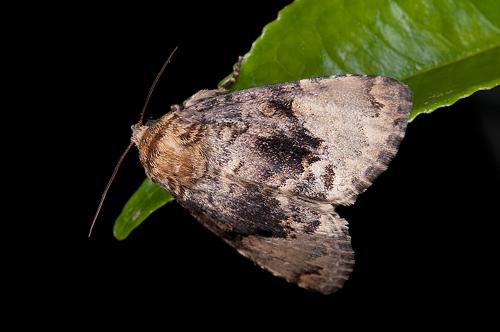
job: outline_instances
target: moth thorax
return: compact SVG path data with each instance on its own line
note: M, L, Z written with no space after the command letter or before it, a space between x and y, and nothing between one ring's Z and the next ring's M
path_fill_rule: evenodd
M206 161L203 156L201 142L191 142L187 144L179 136L178 129L170 123L168 126L163 121L159 121L152 126L134 125L132 128L133 131L132 140L139 150L139 156L147 174L154 182L159 183L175 194L177 191L181 191L181 187L189 187L201 177L204 175L206 167Z

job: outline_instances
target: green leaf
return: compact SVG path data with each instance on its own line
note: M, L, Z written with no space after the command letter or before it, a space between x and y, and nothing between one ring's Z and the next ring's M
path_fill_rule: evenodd
M402 0L398 1L380 0L297 0L280 12L278 19L267 25L244 58L238 80L232 89L236 90L273 83L337 74L350 73L391 76L404 82L412 88L414 105L410 118L412 121L419 113L428 113L440 107L447 106L480 89L488 89L500 84L500 0ZM172 199L161 197L160 189L148 197L141 197L144 183L127 204L129 217L138 211L143 211L148 199L152 199L159 207ZM122 213L115 224L115 230L125 228L121 225L130 223Z
M391 76L409 84L414 96L414 106L410 118L414 119L420 113L433 111L437 108L449 105L477 90L491 88L500 84L500 1L496 0L418 0L400 1L378 0L363 1L343 0L297 0L280 12L278 19L267 25L242 62L241 74L233 88L241 89L260 85L335 74L350 73Z
M147 178L125 205L121 213L117 219L114 226L113 233L118 240L123 240L153 212L167 203L173 200L173 196Z

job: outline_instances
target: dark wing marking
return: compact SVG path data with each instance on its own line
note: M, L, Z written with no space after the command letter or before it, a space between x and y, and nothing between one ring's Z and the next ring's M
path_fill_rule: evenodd
M255 88L203 100L178 114L189 121L205 123L208 127L207 144L210 148L211 167L236 176L244 181L255 181L291 194L339 205L352 204L359 193L363 192L386 167L396 153L405 131L408 115L411 109L411 96L408 88L397 81L386 77L346 76L334 76Z
M249 258L262 267L281 277L302 287L326 294L331 293L342 287L354 265L354 256L350 243L346 221L338 216L331 205L286 196L272 189L259 188L252 184L235 182L231 179L219 180L218 187L211 190L191 191L189 200L182 200L178 202L189 210L199 221L245 256ZM207 185L213 180L205 179Z
M351 204L387 166L396 152L404 133L411 104L409 90L397 81L385 77L339 76L300 81L256 88L200 100L175 113L181 123L203 127L203 136L196 143L198 155L203 157L203 175L191 176L191 172L184 172L189 181L176 183L174 192L178 201L205 225L246 256L273 273L301 286L324 293L330 293L341 287L352 268L353 256L346 222L335 213L334 206ZM167 188L172 188L171 179L155 177L155 181ZM180 172L189 168L178 164L172 166ZM171 137L167 137L163 145L172 146Z

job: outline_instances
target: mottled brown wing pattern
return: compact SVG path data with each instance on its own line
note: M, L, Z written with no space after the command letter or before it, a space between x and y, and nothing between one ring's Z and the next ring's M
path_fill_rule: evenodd
M190 194L196 199L179 200L179 203L190 211L198 220L244 255L262 267L281 277L302 287L324 293L332 293L344 284L354 264L354 258L347 227L347 222L336 214L332 205L325 203L309 202L293 196L288 196L275 189L227 178L221 181L216 193L204 189ZM216 179L205 179L207 187ZM196 202L204 202L203 206Z
M133 139L139 148L140 156L148 176L174 194L178 201L205 225L237 249L242 254L273 273L306 288L329 294L342 286L353 266L353 256L346 222L335 213L335 206L352 204L359 193L363 192L386 167L396 152L404 133L411 104L410 92L404 85L390 78L346 75L298 81L245 90L204 99L201 95L185 103L186 107L164 116L151 126L136 128Z
M188 121L207 123L207 145L216 157L212 163L213 167L237 175L240 179L263 183L290 193L340 205L352 204L359 193L363 192L386 167L397 151L400 142L403 138L411 105L411 96L409 90L396 80L384 77L352 76L333 77L305 80L246 90L201 101L183 112L182 116Z

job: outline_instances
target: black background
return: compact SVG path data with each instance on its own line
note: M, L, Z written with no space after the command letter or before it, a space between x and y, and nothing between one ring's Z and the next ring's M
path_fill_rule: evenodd
M489 315L487 299L493 299L498 246L497 234L492 230L498 222L498 187L500 183L500 136L499 89L480 93L431 114L419 116L409 127L399 152L389 168L353 206L342 211L349 223L356 260L354 271L342 290L330 296L311 293L274 277L257 267L204 228L175 202L156 212L124 242L112 238L112 225L122 206L145 177L134 150L127 158L110 192L91 239L86 238L91 219L104 186L118 157L130 140L130 125L136 122L149 85L171 50L177 45L179 49L156 90L147 117L157 118L169 110L169 105L180 102L202 88L212 88L229 72L238 55L246 53L264 25L275 19L277 11L283 6L280 0L238 9L219 3L201 5L194 1L154 7L125 5L109 8L98 6L64 8L64 14L47 23L48 32L40 33L40 50L49 47L43 36L57 36L57 55L50 57L47 76L53 65L59 68L56 90L60 98L54 113L58 127L55 154L62 157L53 169L57 172L58 201L63 207L52 230L55 240L45 240L51 254L34 255L34 273L41 277L35 287L47 296L62 295L57 302L67 309L90 300L85 309L74 309L84 317L107 317L122 323L147 311L146 321L155 318L167 325L184 313L191 317L185 324L195 323L204 312L203 322L217 324L236 318L239 324L256 323L269 318L279 323L301 321L335 324L344 317L356 316L358 322L375 312L378 320L389 322L399 317L414 322L431 317L462 319L475 310L485 317ZM72 148L64 147L69 139Z

